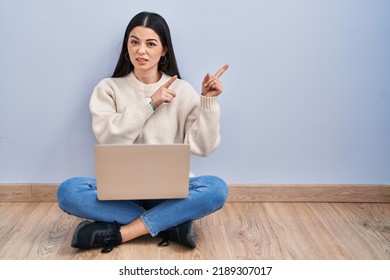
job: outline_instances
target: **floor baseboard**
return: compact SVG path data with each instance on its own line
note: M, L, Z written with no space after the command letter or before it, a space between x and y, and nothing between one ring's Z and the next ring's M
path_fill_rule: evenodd
M328 185L303 185L299 184L289 185L286 184L282 185L230 185L229 188L230 192L228 201L233 202L341 202L346 203L350 202L385 203L390 203L390 185L342 185L338 184Z
M341 202L345 203L352 202L379 203L390 203L390 185L339 185L321 185L281 184L269 185L258 184L248 185L231 184L229 188L228 202ZM56 201L56 192L59 184L54 183L52 184L0 184L0 202L51 202Z
M56 201L56 192L59 184L0 184L0 202L49 202Z

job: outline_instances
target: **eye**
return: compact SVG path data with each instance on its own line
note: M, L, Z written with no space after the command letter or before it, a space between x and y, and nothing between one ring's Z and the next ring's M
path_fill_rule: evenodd
M147 44L149 47L153 47L157 45L156 44L152 42L150 42Z
M134 46L140 45L139 44L139 42L135 40L130 40L130 44Z

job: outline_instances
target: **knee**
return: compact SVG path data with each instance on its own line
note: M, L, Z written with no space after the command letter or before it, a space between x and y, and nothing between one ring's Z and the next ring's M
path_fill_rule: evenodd
M210 189L212 192L210 195L210 199L212 200L214 204L217 208L221 208L225 203L227 199L228 195L228 187L226 183L220 178L215 176L208 176L209 183Z
M71 178L62 182L59 186L57 190L57 200L59 205L62 209L67 208L66 205L67 205L67 201L69 201L75 188L74 189L75 178Z
M80 188L86 183L88 178L75 177L66 180L62 182L59 186L57 190L57 200L60 207L62 209L65 211L69 208L70 208L73 203L78 200L78 196L77 193L80 192Z

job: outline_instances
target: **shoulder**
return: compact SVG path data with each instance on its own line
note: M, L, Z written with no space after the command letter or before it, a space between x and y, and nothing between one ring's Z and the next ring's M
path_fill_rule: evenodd
M92 94L92 96L109 96L113 98L122 92L126 92L127 85L125 77L118 78L114 78L108 77L110 78L105 78L99 81L95 87L94 88Z
M115 78L107 77L109 78L105 78L99 81L97 85L95 86L96 88L99 87L108 88L117 87L125 84L125 77Z

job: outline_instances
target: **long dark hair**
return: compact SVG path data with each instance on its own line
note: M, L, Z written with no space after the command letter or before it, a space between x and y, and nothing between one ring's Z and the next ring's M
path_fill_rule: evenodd
M163 46L167 51L165 56L167 61L163 64L159 63L158 70L163 72L171 76L177 75L179 79L180 76L175 56L169 28L167 23L163 17L155 13L147 12L141 12L132 18L127 27L125 33L121 51L116 67L112 76L113 78L118 77L123 77L127 75L133 71L134 67L132 63L125 58L127 51L127 46L129 35L132 29L138 26L143 26L151 29L155 31L159 36Z

